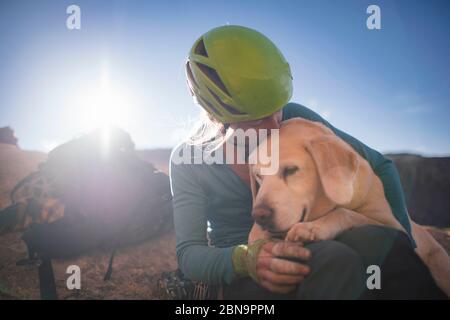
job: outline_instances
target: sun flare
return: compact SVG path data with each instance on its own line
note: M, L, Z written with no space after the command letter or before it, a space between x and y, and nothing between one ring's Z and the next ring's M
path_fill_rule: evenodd
M87 90L78 95L79 98L75 102L73 107L74 111L71 116L71 121L82 131L89 131L98 128L102 128L112 126L127 127L130 122L135 104L135 100L125 86L118 84L118 81L113 82L109 74L109 68L104 67L99 81L97 85Z

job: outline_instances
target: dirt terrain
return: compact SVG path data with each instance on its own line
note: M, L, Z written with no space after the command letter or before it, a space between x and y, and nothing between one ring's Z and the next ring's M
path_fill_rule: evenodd
M114 261L114 269L111 280L102 281L107 269L110 252L93 252L77 259L63 260L57 260L53 263L59 299L158 299L157 284L158 278L163 271L176 269L175 246L174 234L170 233L136 246L119 250ZM15 233L2 237L0 245L0 294L0 298L31 299L39 299L39 286L36 266L16 266L16 261L26 257L26 249L19 234ZM77 265L81 270L81 290L68 290L66 286L66 280L69 275L65 273L68 266Z

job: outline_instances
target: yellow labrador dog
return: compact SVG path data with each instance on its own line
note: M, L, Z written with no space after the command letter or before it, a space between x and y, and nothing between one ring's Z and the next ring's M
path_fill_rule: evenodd
M252 214L256 222L253 227L249 236L249 243L262 238L282 237L290 241L315 241L332 239L345 230L367 224L386 225L406 232L393 214L384 194L383 183L373 171L369 163L349 145L334 134L330 129L319 123L298 118L284 122L279 133L279 169L277 174L262 176L260 169L271 164L262 164L256 160L250 168L251 185L254 202ZM450 258L446 252L427 230L411 221L413 236L417 244L416 252L429 268L439 287L450 297ZM251 155L254 160L259 149L255 149ZM272 143L269 136L268 143Z

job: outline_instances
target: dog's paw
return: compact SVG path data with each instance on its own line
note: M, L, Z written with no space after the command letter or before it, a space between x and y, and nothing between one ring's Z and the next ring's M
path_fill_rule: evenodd
M311 242L331 239L330 235L326 231L320 224L313 222L301 222L303 223L298 223L293 226L288 232L286 236L285 240L290 241Z
M316 241L316 235L315 228L313 224L308 222L304 222L302 223L298 223L293 226L288 232L285 239L288 241L294 241L307 242Z

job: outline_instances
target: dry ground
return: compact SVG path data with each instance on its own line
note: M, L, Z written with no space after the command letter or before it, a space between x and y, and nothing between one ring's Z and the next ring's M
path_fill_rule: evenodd
M134 247L120 249L116 255L114 262L114 270L110 281L102 281L107 268L109 257L109 252L94 252L76 259L64 260L58 260L53 263L59 299L158 299L157 286L157 279L163 271L176 269L174 234L170 233L152 241L151 240ZM2 237L0 241L0 291L12 297L19 299L39 299L39 286L36 266L16 266L16 261L26 257L26 248L20 239L20 235L16 233ZM81 290L67 290L66 285L66 280L68 276L65 272L69 265L78 265L81 270Z

